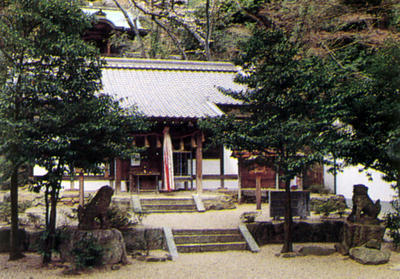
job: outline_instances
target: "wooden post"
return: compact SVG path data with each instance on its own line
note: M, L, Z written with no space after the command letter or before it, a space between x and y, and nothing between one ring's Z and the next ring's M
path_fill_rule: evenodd
M262 174L258 173L256 175L256 209L259 210L261 209L261 175Z
M130 171L129 176L129 190L131 194L133 193L134 189L134 182L133 171Z
M241 173L241 160L242 160L239 156L238 161L238 203L241 204L242 200L242 183L241 178L242 180Z
M75 190L75 173L74 169L70 175L70 190Z
M79 172L79 205L83 207L84 207L84 174L83 169L80 169Z
M279 190L280 188L280 181L279 174L279 170L278 168L275 174L276 175L275 178L275 186L276 190Z
M197 134L197 138L196 157L196 184L197 192L198 194L202 193L203 188L202 181L202 163L203 159L202 148L202 140L203 136L201 131L200 133Z
M220 154L220 167L221 183L221 188L223 189L225 188L224 177L225 173L224 164L224 147L222 146Z
M122 170L122 163L120 159L115 159L115 191L116 193L120 192L121 188L121 184Z

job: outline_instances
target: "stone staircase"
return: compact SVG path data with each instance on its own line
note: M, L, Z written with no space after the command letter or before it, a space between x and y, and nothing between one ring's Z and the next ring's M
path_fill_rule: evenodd
M195 203L192 198L164 198L160 199L154 198L140 198L140 204L142 212L147 213L177 213L196 212L198 211Z
M240 250L247 250L247 244L239 229L202 229L198 230L172 230L173 235L176 246L178 252L184 253L203 252L217 251Z

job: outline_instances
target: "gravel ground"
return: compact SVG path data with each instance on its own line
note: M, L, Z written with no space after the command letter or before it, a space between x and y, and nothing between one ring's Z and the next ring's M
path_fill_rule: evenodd
M51 278L114 278L177 279L181 278L190 279L198 279L251 278L332 278L349 279L353 278L400 279L400 254L392 252L391 260L388 264L376 266L364 266L337 253L329 256L312 256L289 258L283 258L274 256L281 250L281 245L267 245L262 247L260 253L253 253L246 251L213 252L201 253L180 254L176 261L152 263L130 259L130 264L113 271L107 268L84 273L79 276L63 275L62 271L68 266L56 262L47 267L42 267L40 255L34 254L29 254L24 258L14 262L8 261L8 254L0 254L0 278L32 279ZM160 227L167 226L174 228L236 228L240 221L240 215L244 212L255 211L255 204L244 204L234 210L210 211L203 213L164 214L149 214L143 220L142 226ZM267 204L263 204L260 214L257 218L258 221L269 220ZM295 251L302 246L315 245L332 248L333 243L314 243L312 244L295 244ZM150 251L155 255L164 255L166 251Z
M40 266L40 257L35 254L29 254L24 258L16 262L7 262L8 255L0 253L0 278L36 279L43 278L112 278L178 279L183 278L187 279L230 278L333 278L348 279L353 278L396 279L400 278L400 255L393 252L391 260L388 264L377 266L364 266L336 253L329 256L311 256L291 258L284 258L273 256L281 250L281 245L268 245L261 248L261 252L256 254L246 251L237 251L218 253L214 252L187 254L180 254L177 260L173 262L167 262L151 263L134 260L128 265L122 266L120 270L96 270L76 276L66 276L61 274L64 268L57 264L44 268ZM316 244L319 246L332 247L334 244ZM301 245L297 244L294 249L298 249Z

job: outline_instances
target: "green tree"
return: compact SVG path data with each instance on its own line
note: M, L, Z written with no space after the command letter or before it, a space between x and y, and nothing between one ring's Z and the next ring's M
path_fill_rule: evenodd
M17 210L13 207L18 205L18 168L27 163L40 165L47 170L47 174L38 181L37 189L44 185L46 205L46 227L47 237L43 261L47 264L51 259L51 252L54 246L56 219L56 208L62 177L75 167L91 170L107 158L111 158L128 152L131 142L128 135L131 131L141 129L144 124L141 118L134 109L126 110L120 108L118 102L108 96L97 93L101 86L101 62L97 50L92 46L85 44L81 38L84 30L90 27L90 21L72 1L52 0L18 0L12 2L1 10L0 25L0 51L7 61L6 78L0 90L0 142L1 152L12 166L11 185L12 220L10 260L21 256L17 243L18 219Z
M292 227L290 180L299 175L308 167L317 162L323 161L327 145L331 139L328 136L333 128L332 112L330 108L331 94L333 86L334 76L330 75L321 60L315 57L300 57L300 47L292 42L279 30L265 30L259 27L246 44L241 48L242 52L237 62L243 68L243 73L238 75L235 80L248 88L240 92L225 91L228 95L243 101L240 114L246 117L226 116L203 123L203 128L212 128L218 140L233 150L249 152L253 154L255 164L269 167L281 173L281 178L285 184L286 197L285 214L285 232L282 252L289 252L293 250L291 233Z
M371 168L383 172L387 180L398 182L400 173L398 162L398 143L400 138L400 49L396 43L387 43L387 45L377 50L369 49L365 50L351 49L342 54L338 54L337 58L342 61L351 61L347 64L343 63L348 72L347 78L341 81L337 96L338 100L337 115L341 122L348 127L345 140L341 142L339 156L352 165L362 164L366 169Z

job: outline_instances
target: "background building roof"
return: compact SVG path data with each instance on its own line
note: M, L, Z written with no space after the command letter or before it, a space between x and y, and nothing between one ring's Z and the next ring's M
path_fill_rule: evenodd
M105 20L111 24L116 29L118 28L128 30L130 29L130 27L124 16L124 14L120 10L116 8L104 7L83 7L82 10L85 13L89 15L95 15L97 16L99 20ZM142 27L138 18L130 13L129 12L129 17L132 21L136 20L136 22L138 29L142 29ZM102 15L96 15L100 12L100 10Z
M124 106L136 105L140 111L149 117L166 118L197 118L218 116L224 114L217 105L237 105L241 102L221 93L217 87L235 90L242 90L242 86L234 83L233 79L237 72L237 68L230 63L220 62L203 62L168 60L122 59L107 59L107 64L103 70L103 92L122 100Z

